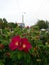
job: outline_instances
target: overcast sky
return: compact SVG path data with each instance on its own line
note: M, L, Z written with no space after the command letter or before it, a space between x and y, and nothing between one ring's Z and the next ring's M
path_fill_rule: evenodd
M22 13L24 16L24 21L25 25L28 25L26 26L30 25L29 26L35 24L38 19L49 20L49 0L0 0L0 18L6 18L9 22L13 21L11 22L19 22L17 23L22 22ZM25 11L25 15L24 13Z

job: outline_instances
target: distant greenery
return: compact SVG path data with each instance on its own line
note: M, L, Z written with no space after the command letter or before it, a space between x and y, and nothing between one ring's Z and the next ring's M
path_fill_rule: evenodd
M16 27L17 25L17 23L13 23L13 22L8 23L8 22L5 18L1 19L3 18L0 18L0 29L2 29L8 27L11 29Z
M12 29L18 26L18 24L16 23L7 21L4 17L3 20L1 17L0 20L0 29L3 29L8 27L8 28ZM49 22L47 21L42 20L38 20L37 22L33 27L37 29L43 29L41 28L47 29L49 26Z
M47 29L49 25L48 21L40 20L38 20L37 25L39 28L40 29L45 28L43 29Z

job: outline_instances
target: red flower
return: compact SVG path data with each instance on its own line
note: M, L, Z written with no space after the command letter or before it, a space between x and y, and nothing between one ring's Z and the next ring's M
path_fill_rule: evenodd
M15 36L14 38L13 36L11 43L9 44L9 48L12 50L16 50L19 46L20 44L19 43L21 39L20 36Z
M21 46L17 49L22 50L26 52L30 51L28 50L31 49L32 46L31 45L29 41L27 40L29 39L23 38L21 40Z
M30 50L32 46L31 45L29 41L27 40L29 39L23 38L21 40L20 36L14 36L16 37L12 38L12 40L10 44L9 45L9 46L11 50L14 50L19 49L17 50L28 52L29 50L29 48Z

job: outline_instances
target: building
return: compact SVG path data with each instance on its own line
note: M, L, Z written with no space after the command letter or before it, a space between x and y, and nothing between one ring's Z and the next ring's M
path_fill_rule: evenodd
M23 23L17 23L19 27L20 27L24 28L25 26L25 24Z

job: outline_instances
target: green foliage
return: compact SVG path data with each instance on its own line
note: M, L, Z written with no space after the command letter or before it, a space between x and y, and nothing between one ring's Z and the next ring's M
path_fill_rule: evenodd
M6 19L4 18L3 17L3 21L5 24L8 23Z
M10 28L4 28L2 29L2 33L0 35L0 65L49 65L49 32L46 31L44 32L41 31L40 33L40 31L38 27L39 26L37 26L33 28L33 27L29 29L23 28L21 30L21 28L17 26L18 27L12 26L16 24L10 23L10 27L11 26L13 30L11 31L10 32ZM26 54L24 51L20 51L16 49L17 50L13 51L9 48L10 41L11 43L11 37L12 39L15 35L19 35L21 38L25 38L23 37L27 38L30 43L31 43L32 47ZM29 32L28 33L28 31L29 31ZM46 32L47 32L47 33L46 34ZM3 45L5 46L2 46Z
M48 28L48 26L47 21L41 20L40 19L37 23L38 27L39 25L39 29L45 28L44 29Z
M0 17L0 30L3 26L3 21Z
M8 22L5 18L1 19L3 18L0 18L0 29L9 28L13 30L13 28L16 28L18 26L17 23L13 23L13 22L8 23Z

